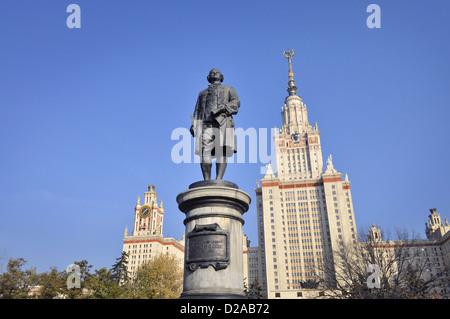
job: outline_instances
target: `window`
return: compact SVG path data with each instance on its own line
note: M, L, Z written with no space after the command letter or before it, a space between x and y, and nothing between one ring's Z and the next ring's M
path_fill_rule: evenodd
M278 298L280 298L280 293L275 293L275 297Z

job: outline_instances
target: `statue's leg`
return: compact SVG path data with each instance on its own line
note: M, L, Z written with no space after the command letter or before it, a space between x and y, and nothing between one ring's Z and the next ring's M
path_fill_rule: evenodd
M201 168L204 180L210 180L211 178L211 174L212 164L208 163L202 163L201 166Z
M216 162L216 179L218 180L222 180L227 166L227 159L224 155L220 161L219 162L219 158Z
M210 180L211 178L212 160L212 150L214 147L213 137L211 133L212 128L206 128L203 133L202 138L202 147L201 168L204 179L205 180Z
M223 145L227 145L223 142L224 136L220 127L216 127L215 129L216 137L216 171L216 179L218 180L222 180L227 166L227 160L228 154L227 155L228 148Z

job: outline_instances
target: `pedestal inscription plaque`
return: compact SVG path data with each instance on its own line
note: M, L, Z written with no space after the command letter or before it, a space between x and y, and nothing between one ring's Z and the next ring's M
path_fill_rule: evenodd
M217 270L224 269L228 266L230 257L229 245L229 232L221 229L219 225L216 222L215 224L201 225L196 225L193 230L193 231L188 234L186 240L186 268L195 271L198 267L205 268L211 265Z

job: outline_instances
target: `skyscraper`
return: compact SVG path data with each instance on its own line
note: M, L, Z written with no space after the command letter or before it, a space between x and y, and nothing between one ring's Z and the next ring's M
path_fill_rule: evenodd
M256 195L258 234L258 247L249 247L249 253L258 263L249 263L249 280L258 279L269 298L301 298L308 297L317 281L326 275L319 270L326 255L343 248L344 243L357 243L357 234L350 185L347 174L343 179L342 174L334 168L331 155L327 158L326 170L323 163L320 132L317 123L313 126L309 124L307 109L301 98L297 93L292 66L294 50L283 52L288 62L288 93L281 111L282 127L275 132L276 174L270 163L267 167L267 172L255 189Z

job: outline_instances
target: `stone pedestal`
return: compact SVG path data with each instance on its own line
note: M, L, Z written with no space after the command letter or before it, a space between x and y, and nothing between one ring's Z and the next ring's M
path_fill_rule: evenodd
M245 298L243 283L244 279L243 268L243 232L242 227L244 223L242 216L248 209L251 199L248 194L240 190L236 184L230 182L217 180L211 180L192 183L188 190L181 193L177 196L177 202L181 211L187 215L184 221L186 227L185 236L185 263L182 299Z

